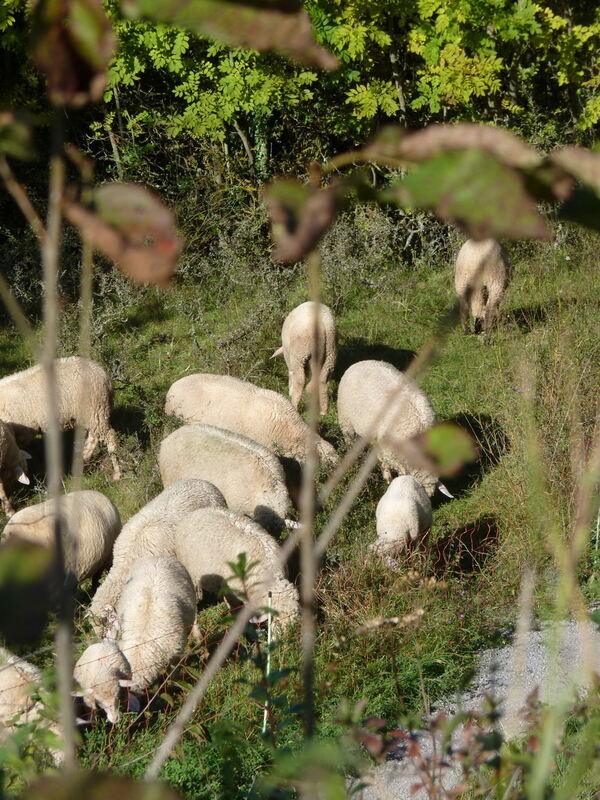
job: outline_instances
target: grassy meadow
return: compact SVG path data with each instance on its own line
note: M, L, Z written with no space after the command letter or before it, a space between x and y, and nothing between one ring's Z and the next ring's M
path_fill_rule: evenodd
M341 701L367 700L364 714L383 716L393 728L401 715L428 711L440 695L457 689L469 678L478 648L498 642L514 624L520 580L526 564L536 567L536 612L543 618L551 613L557 575L549 550L547 509L552 509L566 536L570 525L579 448L590 439L597 409L600 380L600 236L556 226L552 242L509 245L515 272L490 346L476 335L464 335L456 324L421 382L440 419L463 423L477 439L482 457L446 483L456 499L435 498L432 533L394 571L370 557L368 547L375 536L375 505L386 488L379 472L374 472L326 554L318 580L317 705L319 735L327 736L340 730L337 719ZM307 298L303 268L280 268L270 260L265 218L258 211L226 225L211 249L203 245L203 231L182 220L188 243L175 285L167 291L135 287L106 266L97 265L92 354L112 375L115 388L114 424L119 438L124 478L113 484L107 452L99 449L84 476L83 487L106 492L126 520L162 489L155 460L160 440L178 425L162 412L166 391L174 380L192 372L228 373L287 394L285 361L268 357L280 344L281 322L288 311ZM343 445L336 418L336 387L345 368L360 359L379 358L403 369L435 329L454 299L451 262L462 239L425 219L433 234L407 247L396 218L365 206L343 214L322 243L322 295L337 316L339 352L328 415L321 420L321 433L341 449ZM245 798L259 769L270 760L270 746L261 740L262 707L247 693L260 674L250 660L252 644L242 641L212 685L178 751L162 775L188 798ZM227 622L225 604L202 607L198 617L204 640L188 653L174 674L150 696L151 706L140 716L124 713L120 724L111 727L98 714L94 726L82 735L82 762L93 767L115 767L140 776L184 692L222 636ZM32 363L16 333L5 323L0 338L3 375ZM77 352L79 308L66 293L62 305L61 356ZM599 553L591 544L579 574L587 600L600 598ZM15 496L16 508L35 501L44 484L41 441L34 446L34 492L22 488ZM298 667L299 629L292 630L275 653L273 668ZM373 617L401 617L423 609L418 622L364 632L360 628ZM83 616L89 584L80 589L76 627L77 655L92 634ZM543 487L538 492L531 479L533 439L539 441L543 462ZM299 675L294 671L281 684L290 705L299 701ZM278 745L293 743L301 732L297 720L275 735ZM343 491L339 489L316 521L319 531ZM274 710L275 723L283 718L283 711Z

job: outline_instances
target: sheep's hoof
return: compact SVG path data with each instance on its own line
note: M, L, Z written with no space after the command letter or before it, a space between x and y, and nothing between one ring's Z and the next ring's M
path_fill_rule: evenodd
M122 476L122 474L121 470L115 470L113 473L112 480L116 482L117 481L121 480Z

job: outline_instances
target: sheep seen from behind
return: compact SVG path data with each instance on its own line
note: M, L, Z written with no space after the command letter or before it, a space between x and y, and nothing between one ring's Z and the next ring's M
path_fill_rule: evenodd
M459 298L461 322L465 333L469 332L469 315L473 316L475 333L484 332L485 340L488 340L511 277L511 264L506 251L496 240L490 239L479 241L469 239L462 246L458 253L455 264L455 289Z

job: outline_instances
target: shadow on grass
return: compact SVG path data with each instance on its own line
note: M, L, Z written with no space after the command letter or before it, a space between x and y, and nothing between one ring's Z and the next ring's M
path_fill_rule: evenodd
M362 338L354 338L346 341L339 349L333 377L338 381L346 370L354 363L364 360L384 360L400 370L404 370L415 356L415 351L394 348L384 344L373 344Z
M503 316L510 322L514 323L524 333L530 332L533 328L546 323L549 314L556 309L557 303L552 301L548 303L521 307L507 311Z
M111 423L117 432L128 435L135 435L145 449L150 445L150 433L145 420L145 415L143 409L138 406L125 403L115 406L111 414Z
M475 415L466 413L461 413L446 421L459 425L471 434L474 439L479 452L479 457L477 461L465 465L457 476L443 479L444 483L454 497L461 497L470 491L481 479L485 473L496 466L502 457L509 449L509 442L508 437L497 420L488 415L482 414ZM447 500L437 491L432 500L435 509Z
M486 562L497 547L499 535L496 518L491 517L483 517L473 522L454 530L433 542L428 542L429 536L424 537L423 543L430 551L430 564L433 572L438 578L448 574L468 574L482 570Z

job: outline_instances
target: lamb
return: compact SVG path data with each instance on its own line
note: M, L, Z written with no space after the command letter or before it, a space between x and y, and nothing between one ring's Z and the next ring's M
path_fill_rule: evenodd
M312 362L315 303L310 301L298 306L289 313L282 326L282 347L275 351L271 358L283 353L289 374L289 392L293 406L297 409L304 389L307 371L310 366L311 379L307 387L307 392L311 392L316 371ZM320 413L326 415L328 407L327 383L335 365L336 355L336 334L335 321L331 309L326 305L319 303L318 365Z
M29 454L19 448L17 444L11 427L0 419L0 501L6 516L10 518L15 512L7 496L6 487L11 487L15 479L21 483L29 485L30 481L26 474L27 462Z
M177 557L189 572L198 597L201 600L204 592L217 592L227 580L229 587L236 596L242 594L244 588L238 579L232 579L232 569L228 562L237 562L239 555L245 552L248 565L257 562L251 570L246 587L249 602L259 607L268 606L268 591L272 591L272 607L278 612L277 623L281 631L293 622L299 612L298 593L294 585L286 579L278 545L265 530L254 521L233 511L213 508L206 508L191 513L180 522L175 531L175 545Z
M99 440L105 443L113 465L113 480L121 479L121 471L116 453L117 449L116 434L110 426L109 418L112 407L112 384L104 369L94 361L77 356L55 360L58 397L59 424L65 429L78 424L89 430L83 452L84 463L90 459ZM46 377L41 365L36 366L0 379L0 418L12 427L18 444L27 444L37 433L48 429L48 410Z
M175 482L139 510L123 527L114 545L112 567L95 593L88 611L95 629L100 636L106 634L108 617L116 608L124 585L135 561L145 555L162 556L175 556L174 530L181 518L192 511L207 506L226 507L226 502L220 491L212 484L197 478Z
M274 454L258 443L244 436L208 425L184 425L165 438L161 444L158 459L161 478L165 487L185 478L199 478L212 483L221 491L229 508L255 518L262 526L277 534L283 529L289 502L282 465Z
M105 567L111 556L113 545L121 527L120 517L117 509L107 497L98 491L82 490L63 495L60 500L63 520L63 544L66 570L72 573L79 582L98 573ZM33 542L50 548L54 547L55 500L49 500L22 509L13 516L4 528L3 536L6 541L17 540Z
M182 652L189 634L195 626L197 601L193 583L185 567L176 558L165 556L148 556L137 560L123 589L117 605L119 647L131 666L131 687L133 691L140 691L150 686Z
M393 557L404 549L422 533L432 526L432 507L429 497L421 484L411 475L396 477L390 484L378 504L376 510L376 522L377 538L371 547L375 553Z
M305 460L306 454L306 440L308 428L290 401L276 392L258 387L251 383L229 376L202 373L189 375L173 383L166 394L165 413L177 417L187 423L208 424L241 434L284 456ZM333 464L338 460L333 446L318 436L317 447L319 456L324 463Z
M74 669L74 679L80 688L73 692L74 696L81 697L88 707L94 709L98 706L104 710L109 721L115 724L119 719L119 696L121 687L127 687L131 685L131 666L123 654L116 641L106 639L88 646L76 663Z
M431 427L435 421L435 415L429 400L415 382L385 361L365 360L353 364L343 375L339 384L337 403L338 418L345 439L348 443L354 436L366 436L377 444L379 451L379 459L384 479L390 483L392 469L401 475L412 474L417 478L431 497L438 485L438 478L427 470L409 466L397 445L403 443ZM387 410L383 411L390 401L391 396L395 398ZM381 419L376 419L382 413Z
M483 329L487 341L510 280L511 266L507 253L499 243L492 239L477 241L469 239L462 246L457 256L455 266L455 288L460 301L460 313L463 329L466 334L469 329L468 320L469 312L474 319L475 334Z

